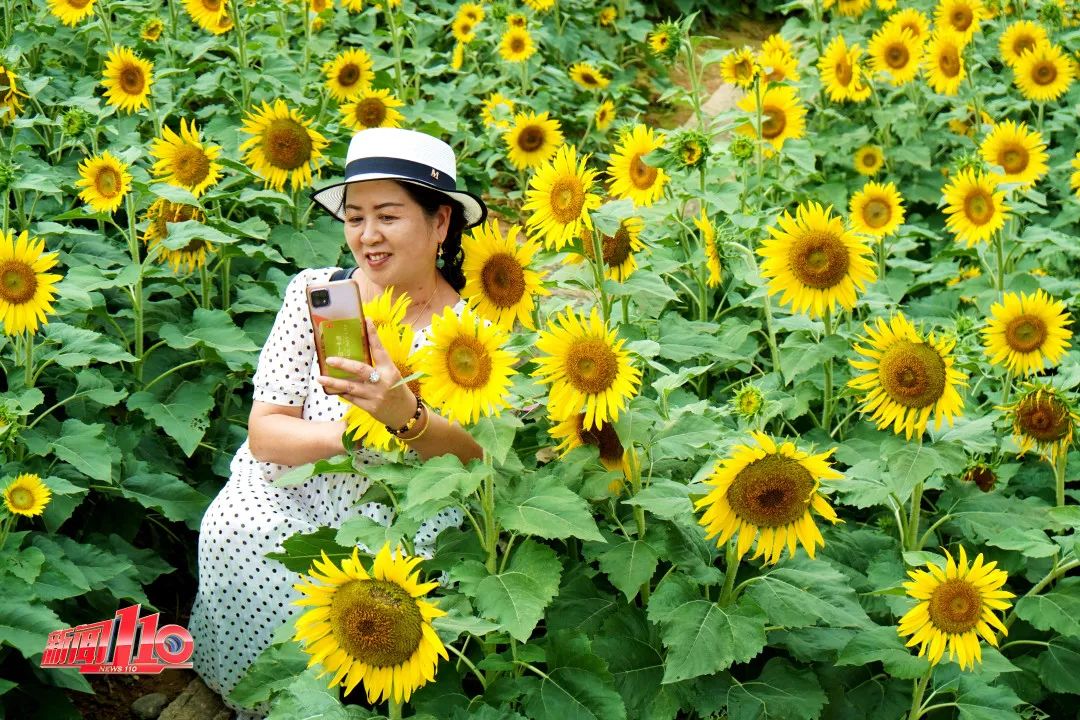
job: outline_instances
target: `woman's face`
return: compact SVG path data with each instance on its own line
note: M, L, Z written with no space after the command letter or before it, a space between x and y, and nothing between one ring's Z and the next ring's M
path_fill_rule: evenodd
M381 288L392 285L402 288L412 288L431 279L439 244L445 240L449 224L450 210L448 205L441 206L434 216L429 219L421 206L396 182L389 179L351 183L346 186L344 216L346 241L358 265L373 284Z

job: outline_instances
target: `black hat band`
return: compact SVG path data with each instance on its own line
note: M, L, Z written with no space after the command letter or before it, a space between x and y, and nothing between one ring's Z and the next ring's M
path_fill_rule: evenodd
M345 168L345 177L368 174L383 174L392 175L424 182L446 191L453 192L457 190L455 180L452 176L429 165L405 159L390 157L365 157L348 162Z

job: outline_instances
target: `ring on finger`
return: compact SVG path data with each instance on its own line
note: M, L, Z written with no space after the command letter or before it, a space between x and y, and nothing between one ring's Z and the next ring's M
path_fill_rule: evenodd
M373 369L368 379L368 382L373 384L377 383L380 379L380 375L377 369Z

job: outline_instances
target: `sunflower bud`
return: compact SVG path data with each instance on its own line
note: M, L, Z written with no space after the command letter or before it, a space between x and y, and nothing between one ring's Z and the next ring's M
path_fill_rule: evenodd
M682 46L683 34L679 24L669 20L657 25L648 37L648 43L651 50L657 57L669 60L674 59L678 54Z
M710 154L709 139L704 133L694 130L679 133L672 139L672 152L678 165L685 168L697 168L703 166Z
M164 23L159 17L151 17L146 20L141 27L140 32L140 37L145 40L152 42L156 42L160 37L164 28Z
M61 125L64 134L70 137L78 136L81 133L89 126L92 116L87 112L79 108L72 108L62 116Z
M752 385L743 385L736 393L731 403L734 411L740 416L748 420L752 419L761 412L764 405L764 396L760 389Z
M980 173L984 173L987 169L983 160L979 154L974 152L963 152L953 160L953 168L958 174L968 170Z
M0 159L0 191L9 189L15 180L16 174L20 166L11 163L5 160Z
M987 493L991 492L994 488L997 481L997 477L992 467L984 463L980 462L967 468L962 476L963 482L971 482L977 485L982 492Z
M737 135L731 142L730 147L730 151L733 157L740 161L745 161L753 157L755 151L754 142L750 137L743 135Z
M1051 2L1045 2L1040 8L1038 13L1040 22L1047 27L1048 30L1056 30L1061 28L1064 23L1064 16L1063 9L1055 3Z

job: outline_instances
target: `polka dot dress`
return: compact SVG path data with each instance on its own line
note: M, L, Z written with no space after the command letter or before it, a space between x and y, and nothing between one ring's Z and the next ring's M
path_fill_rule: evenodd
M209 687L223 696L240 720L263 718L268 710L266 702L251 713L236 706L226 698L257 656L270 644L273 630L304 609L290 604L303 596L292 587L302 577L264 555L282 551L282 541L296 532L312 532L321 526L338 527L347 519L363 515L383 524L390 524L393 509L378 503L357 504L371 483L364 475L345 473L320 474L292 487L276 487L270 483L292 466L258 461L252 456L246 438L231 462L229 480L206 511L201 523L198 550L199 585L189 624L195 645L192 665ZM307 284L327 281L336 268L304 269L288 284L284 302L260 356L253 382L255 400L286 406L303 406L303 419L319 421L340 421L348 407L336 397L327 395L317 380L319 370L305 294ZM459 509L451 507L420 525L413 544L418 554L430 558L438 532L463 521ZM364 448L359 456L364 465L383 462L383 454ZM414 349L429 344L427 326L416 331ZM462 298L453 309L460 316L467 304Z

